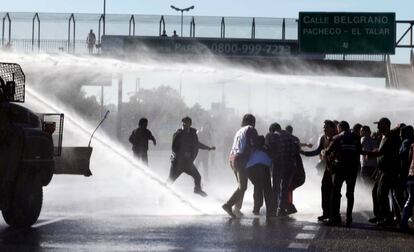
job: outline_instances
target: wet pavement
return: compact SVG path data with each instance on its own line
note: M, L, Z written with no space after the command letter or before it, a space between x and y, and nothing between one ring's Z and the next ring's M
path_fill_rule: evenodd
M284 217L268 220L264 217L256 218L249 215L240 219L233 219L223 216L160 216L120 215L110 215L103 213L94 213L79 215L58 215L50 213L44 213L37 223L31 229L16 229L8 228L4 223L0 223L0 251L54 251L58 250L69 251L294 251L298 250L321 251L412 251L414 240L412 235L399 233L393 230L379 230L363 221L365 213L354 214L358 219L352 228L338 227L328 227L305 219L313 219L313 216L299 214L293 218Z
M315 221L320 212L320 178L308 171L306 184L294 193L294 199L299 212L291 217L283 217L266 220L264 210L259 218L253 216L250 212L252 208L252 191L251 185L246 193L243 209L245 216L239 219L230 219L220 207L231 194L235 186L235 182L229 169L215 169L209 181L204 182L205 188L209 195L206 199L192 193L193 181L187 176L183 176L174 185L175 194L161 182L166 179L168 157L164 163L150 167L156 174L152 175L136 168L128 161L117 159L109 153L105 155L101 154L92 160L94 176L87 178L80 176L55 176L50 185L44 188L44 202L39 221L29 229L11 229L0 219L0 251L411 251L414 246L413 235L400 233L395 230L381 230L366 222L371 212L362 209L371 209L369 194L363 190L357 190L354 223L351 228L323 226ZM192 206L205 210L208 214L202 214ZM358 185L357 189L364 189ZM99 149L95 149L97 155Z

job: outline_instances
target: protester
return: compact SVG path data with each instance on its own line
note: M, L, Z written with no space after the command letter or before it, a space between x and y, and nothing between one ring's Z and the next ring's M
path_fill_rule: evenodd
M397 179L395 187L394 196L394 200L395 200L394 204L398 204L398 207L402 210L407 199L407 194L406 190L407 182L407 178L409 171L411 160L409 157L410 148L414 141L414 130L412 126L408 125L409 126L404 126L400 128L400 137L402 142L399 151L399 156L401 163L400 167L400 171L398 172Z
M222 207L231 217L238 217L242 216L241 210L243 201L244 194L247 188L247 175L245 170L246 164L251 154L255 150L258 134L255 128L256 118L251 114L245 114L242 119L241 128L236 132L231 150L229 159L231 167L235 175L238 184L237 188L229 199ZM234 205L234 210L232 209Z
M325 154L325 150L327 149L336 133L336 127L333 121L325 120L323 128L324 134L320 137L317 149L310 151L301 151L300 153L304 155L309 157L319 155L320 159L320 163L324 170L322 179L321 184L321 188L322 210L323 212L321 216L318 217L318 220L321 221L327 220L330 216L330 210L332 185L331 168L332 170L331 163L326 158Z
M391 226L395 225L392 212L391 212L389 200L389 194L396 184L398 172L400 169L399 149L401 145L399 134L399 130L395 129L391 130L391 121L387 118L383 117L376 123L378 127L378 133L382 134L382 139L378 151L367 153L371 156L378 156L378 169L379 173L376 180L376 186L373 187L377 189L376 196L374 199L374 217L369 220L370 222L375 223L380 226ZM375 208L375 204L378 204L378 212Z
M377 167L377 161L375 157L370 157L367 155L361 155L361 177L362 181L369 185L372 185L374 181L374 172L376 171ZM369 126L365 125L361 128L361 140L362 150L370 152L375 150L379 147L377 146L375 141L371 136L371 131Z
M306 176L301 156L299 152L297 152L296 155L293 174L289 188L288 197L288 201L287 212L288 214L292 214L297 212L297 210L294 204L293 203L293 191L297 188L301 186L305 183ZM311 147L314 145L310 144L304 144L300 142L299 138L294 135L293 134L293 126L289 125L285 127L286 132L287 132L293 136L297 145L301 147Z
M400 224L400 229L403 231L408 231L409 229L408 222L409 218L413 215L414 199L414 144L412 144L410 148L409 156L410 164L407 179L407 188L409 196L405 204L403 211L402 218Z
M269 132L266 137L266 144L269 149L269 153L272 159L273 165L273 171L272 175L273 179L273 189L275 194L277 205L277 216L285 216L293 212L289 210L289 189L295 169L297 155L299 154L299 146L296 140L297 139L284 130L283 131L278 123L272 123L269 128Z
M351 131L353 133L360 138L361 138L361 131L362 125L360 123L356 123L353 127ZM362 162L359 162L358 173L357 173L360 178L361 172L361 168L362 170L361 163Z
M198 171L194 164L194 161L198 153L198 149L214 150L216 147L210 147L203 144L199 142L197 135L197 130L191 127L192 123L192 119L189 117L184 117L182 120L182 128L178 129L173 135L172 148L172 154L170 172L169 178L169 182L174 182L183 172L193 177L195 185L194 189L194 193L198 194L204 197L208 195L201 189L201 176Z
M354 202L354 193L357 175L360 164L359 160L362 149L359 135L356 134L350 131L349 124L345 121L341 121L338 125L338 130L339 134L334 137L332 142L326 151L326 156L333 159L333 163L331 171L333 180L332 181L331 203L330 214L328 224L333 225L337 225L342 223L341 219L340 210L341 190L343 182L346 182L346 195L347 199L346 222L346 226L350 226L352 222L352 214Z
M263 204L263 198L265 199L266 207L266 217L274 217L276 214L276 204L275 199L271 185L270 169L271 167L272 161L268 155L265 146L265 140L264 136L259 136L257 142L257 147L250 157L246 165L247 173L248 177L254 186L254 192L253 197L254 201L253 214L258 216L260 213L260 209Z
M361 137L361 130L363 126L359 123L356 123L353 127L351 132L355 134L359 137Z
M90 54L94 53L93 52L93 50L95 46L96 41L96 37L95 34L94 34L92 29L91 29L87 37L86 41L89 53Z
M132 148L135 157L136 157L146 165L148 165L148 144L149 140L153 141L154 147L156 144L156 140L152 134L150 130L147 129L148 121L146 118L141 118L139 121L138 126L139 127L134 130L133 130L129 138L129 142L133 145Z

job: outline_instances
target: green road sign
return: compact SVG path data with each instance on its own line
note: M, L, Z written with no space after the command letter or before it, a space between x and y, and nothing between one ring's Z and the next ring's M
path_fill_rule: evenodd
M369 13L319 12L299 12L299 19L298 36L299 44L299 48L302 53L355 54L395 54L396 30L395 13Z

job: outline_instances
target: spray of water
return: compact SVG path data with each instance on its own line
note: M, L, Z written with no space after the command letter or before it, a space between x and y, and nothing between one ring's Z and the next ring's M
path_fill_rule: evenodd
M234 108L238 116L249 111L259 116L263 124L258 126L259 133L265 134L268 125L273 121L288 122L294 127L294 133L300 137L303 142L315 141L320 133L323 120L328 119L348 120L352 124L357 122L373 126L372 122L383 116L388 116L394 123L403 122L410 124L413 113L411 106L414 95L407 91L388 90L380 87L375 88L358 85L357 79L343 78L330 79L287 76L269 72L260 72L243 67L234 67L218 61L201 63L197 65L189 63L179 63L173 64L150 60L133 63L111 59L65 55L42 55L0 54L4 61L20 63L25 71L32 77L29 88L29 98L33 98L37 102L29 102L29 106L61 112L65 108L66 117L70 121L65 129L66 144L86 144L90 133L93 129L90 122L85 121L57 100L39 92L44 92L44 86L50 86L54 79L53 87L58 89L72 83L73 77L89 76L91 72L100 72L104 74L123 74L128 80L128 75L138 76L149 88L161 85L170 85L178 88L177 83L186 83L182 93L186 102L191 105L197 102L206 108L212 102L220 101L225 96L226 106ZM117 188L114 192L101 189L108 186L104 183L93 187L107 195L113 193L115 197L135 198L138 206L147 205L149 210L136 212L142 214L178 214L221 213L220 206L235 188L234 178L227 164L217 162L210 171L210 179L203 182L209 195L208 199L201 199L185 192L192 189L192 181L184 177L175 183L174 187L170 187L159 177L166 177L168 170L168 154L153 161L158 164L149 169L137 163L126 150L119 147L119 143L110 139L108 135L98 133L91 167L99 178L118 178L117 183L128 184L127 188ZM313 168L315 163L314 159L305 159L305 168L307 172L307 183L295 192L295 202L300 212L317 214L320 210L320 179ZM369 189L359 186L356 195L356 209L371 210ZM244 207L248 210L252 203L251 191L247 191ZM236 132L238 123L232 123L226 130ZM125 89L134 89L134 83L125 82ZM163 203L167 194L173 198ZM120 166L129 167L121 172ZM132 188L133 193L125 193ZM56 71L61 76L54 76ZM138 205L137 201L146 202ZM219 127L216 131L225 130ZM153 208L160 210L154 213ZM214 139L218 142L224 139ZM53 107L52 103L59 104Z

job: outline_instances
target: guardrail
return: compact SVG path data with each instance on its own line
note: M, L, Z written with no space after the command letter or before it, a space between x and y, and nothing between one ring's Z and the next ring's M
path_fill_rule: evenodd
M106 34L137 36L160 36L164 30L179 30L181 23L181 17L176 15L134 15L109 14L105 16L101 14L55 13L26 13L0 12L0 18L2 18L2 40L1 47L6 49L10 47L17 49L22 48L27 52L25 41L31 37L32 51L47 51L51 49L56 49L45 46L54 41L66 40L67 46L58 46L60 50L72 53L88 53L83 48L82 42L78 42L75 38L86 36L90 29L98 30L97 44L100 45L103 26L106 26ZM183 20L183 27L189 31L188 37L237 38L291 40L297 39L297 19L291 18L212 17L194 16L185 16ZM401 20L396 22L398 38L396 42L396 47L409 48L414 48L413 38L413 29L414 21ZM349 55L341 55L332 57L345 59L357 57Z
M32 39L11 39L8 46L3 48L6 50L11 50L25 52L40 52L55 53L68 52L68 51L72 52L73 48L76 48L76 54L87 54L88 52L87 46L85 40L77 40L68 42L68 40L64 39L41 39L36 41L37 47L33 48L33 43ZM99 48L95 47L92 52L95 54L99 53Z

